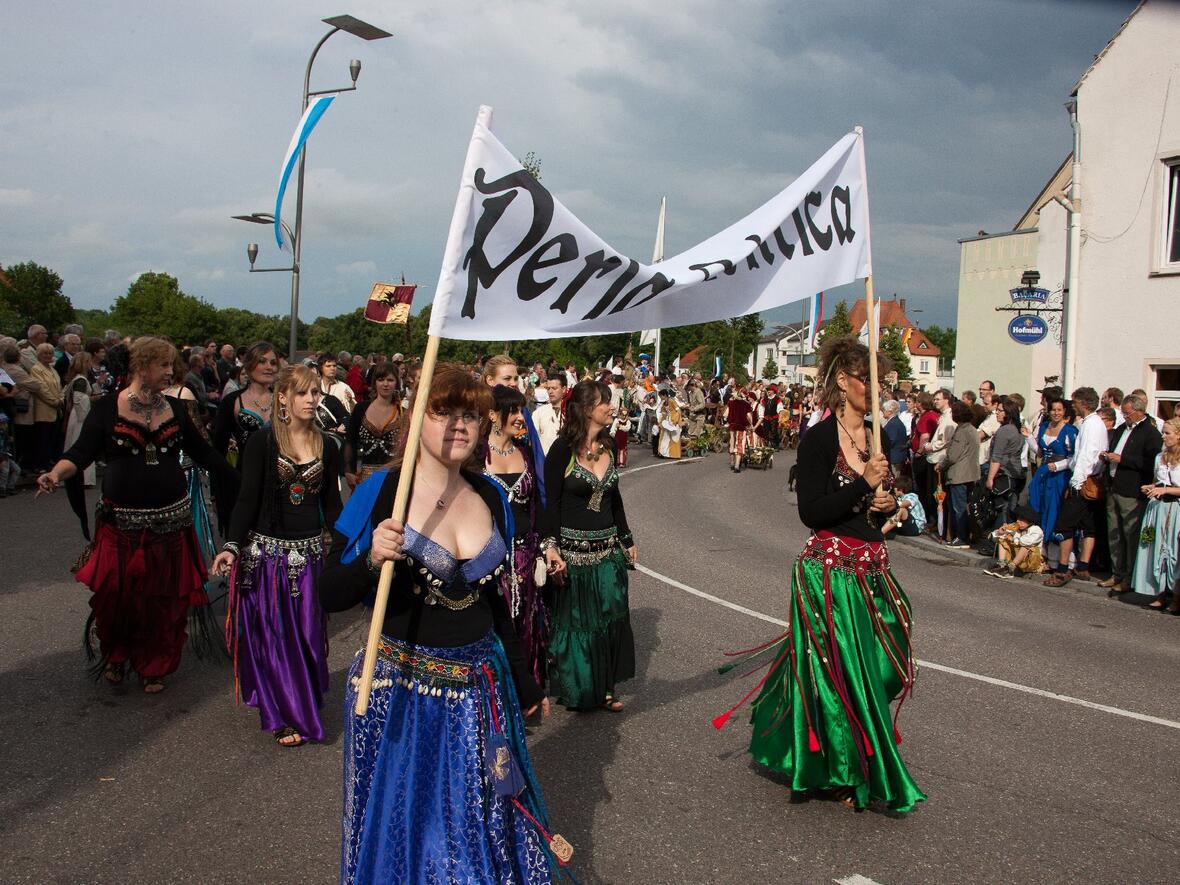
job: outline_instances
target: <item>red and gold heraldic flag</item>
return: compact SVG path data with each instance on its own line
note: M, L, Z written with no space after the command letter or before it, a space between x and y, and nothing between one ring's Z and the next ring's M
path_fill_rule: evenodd
M394 284L378 282L374 284L367 302L364 315L367 320L382 324L405 324L408 319L413 298L417 286L412 284Z

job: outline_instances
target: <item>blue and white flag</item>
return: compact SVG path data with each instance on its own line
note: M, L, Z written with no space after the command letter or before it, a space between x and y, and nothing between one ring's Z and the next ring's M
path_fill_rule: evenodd
M274 212L274 230L277 244L282 249L290 251L291 246L287 241L282 228L281 217L281 210L287 183L303 148L311 133L328 107L337 95L333 94L316 97L308 106L294 132L283 162Z
M815 349L817 342L817 337L822 320L823 308L823 292L821 291L812 297L808 333L808 343L811 348Z

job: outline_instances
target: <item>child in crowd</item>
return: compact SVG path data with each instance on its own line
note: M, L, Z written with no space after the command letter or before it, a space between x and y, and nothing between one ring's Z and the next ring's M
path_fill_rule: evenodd
M919 536L926 527L926 515L918 496L913 490L912 478L900 475L894 482L895 489L898 493L898 510L882 527L882 534L886 535L895 530L902 536Z
M1029 505L1021 505L1016 509L1014 522L1005 524L991 534L996 542L997 562L990 568L985 570L986 574L1004 578L1012 578L1019 575L1040 573L1043 567L1042 544L1044 540L1043 531L1039 525L1039 513Z
M7 414L0 412L0 497L6 497L15 493L15 487L21 473L21 470L13 455L13 443L9 419Z

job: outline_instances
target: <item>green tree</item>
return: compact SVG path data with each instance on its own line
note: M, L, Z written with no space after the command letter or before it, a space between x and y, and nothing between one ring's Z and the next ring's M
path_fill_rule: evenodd
M520 161L522 167L538 181L542 179L541 170L541 163L539 158L535 152L530 151Z
M897 374L899 379L911 379L913 375L907 347L903 343L903 337L896 325L891 325L881 331L880 343L880 352L886 355L892 363L893 369Z
M849 310L845 301L841 300L837 305L831 318L822 325L817 337L817 346L828 336L835 337L852 334L853 330L849 317Z
M923 334L940 350L940 364L948 368L956 356L957 330L953 328L943 328L937 325L933 325L922 329Z
M129 287L127 294L117 299L113 306L111 318L116 328L125 333L135 335L157 335L169 338L178 345L193 344L218 335L218 323L217 310L204 301L186 294L181 290L177 279L166 273L148 272L140 275Z
M96 338L101 339L107 329L112 328L112 324L109 311L100 309L76 309L75 321L83 326L84 332L83 339Z
M50 269L32 262L24 262L2 269L5 284L0 284L0 319L16 338L24 338L29 325L40 324L53 331L75 320L75 310L69 299L62 292L63 282L59 275Z
M777 379L779 374L779 369L775 360L772 357L768 359L763 368L762 374L762 378L766 380L773 381Z

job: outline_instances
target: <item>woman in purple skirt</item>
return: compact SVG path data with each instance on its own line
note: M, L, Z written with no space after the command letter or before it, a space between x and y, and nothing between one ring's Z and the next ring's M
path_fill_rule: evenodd
M328 685L326 619L313 588L322 565L325 532L335 521L342 508L338 481L343 467L338 447L327 443L313 421L319 393L318 375L303 365L283 368L274 389L273 426L250 437L241 460L242 484L223 549L214 562L214 573L231 575L226 634L234 664L236 697L259 710L262 728L273 733L280 747L298 747L308 740L321 741L324 735L319 710Z

